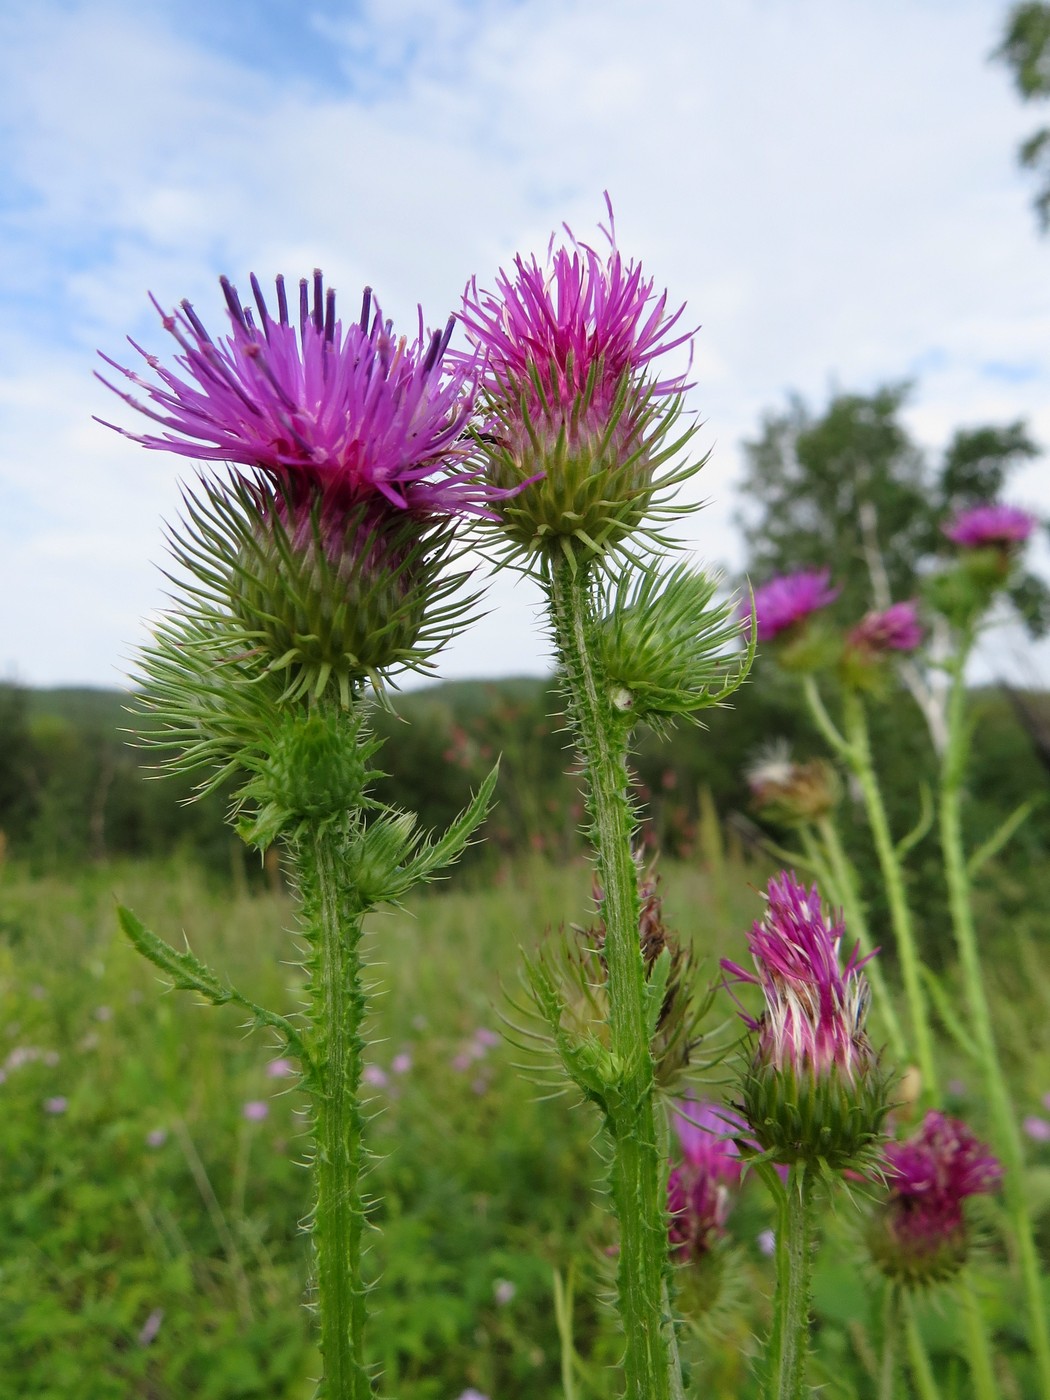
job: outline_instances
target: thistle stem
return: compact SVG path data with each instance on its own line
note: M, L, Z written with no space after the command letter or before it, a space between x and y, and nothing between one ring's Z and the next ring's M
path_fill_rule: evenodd
M362 1042L360 1031L365 1005L359 950L363 910L354 887L346 878L346 842L343 830L327 824L304 836L296 847L305 936L310 943L312 1046L316 1083L312 1085L315 1141L314 1172L316 1199L312 1231L316 1259L318 1308L325 1375L317 1394L328 1400L369 1400L372 1390L364 1359L365 1289L360 1275L364 1213L360 1182L363 1160L363 1116L359 1100Z
M882 1362L878 1394L879 1400L895 1400L898 1394L897 1385L897 1344L900 1312L898 1291L896 1285L891 1282L886 1285L883 1312L882 1345Z
M831 876L832 896L842 907L848 933L855 938L865 956L876 951L868 925L853 866L843 847L835 826L828 816L822 816L816 825L827 857L828 870ZM864 969L872 988L875 1013L886 1029L892 1054L899 1065L907 1063L908 1053L905 1037L879 959L874 957Z
M637 873L631 843L635 825L629 793L628 750L629 720L615 709L595 658L592 609L586 571L557 556L548 561L546 578L556 645L564 673L570 713L587 777L589 810L603 900L612 1081L607 1088L605 1122L612 1141L611 1191L621 1232L617 1282L620 1314L625 1335L624 1368L627 1400L674 1400L683 1394L673 1324L667 1305L666 1163L659 1149L654 1096L654 1069L647 1028L645 970L639 935L640 907Z
M899 958L918 1064L922 1079L922 1098L927 1101L936 1098L938 1082L917 946L904 884L903 871L892 837L872 757L866 717L861 699L848 691L844 700L845 734L841 733L829 718L813 677L807 676L804 681L806 699L818 727L851 771L860 786L890 909L891 922Z
M792 1166L779 1203L779 1226L776 1237L776 1280L773 1327L769 1348L769 1378L768 1400L802 1400L809 1331L813 1176L804 1162Z
M961 1289L964 1313L970 1371L974 1386L975 1400L999 1400L999 1390L993 1367L992 1354L983 1313L971 1278L965 1278Z
M915 1312L915 1305L911 1294L906 1294L904 1301L904 1311L908 1345L910 1369L919 1400L941 1400L940 1394Z
M961 815L962 789L969 748L965 704L965 667L974 639L974 629L968 628L952 663L947 717L948 739L942 759L939 810L940 833L953 929L958 950L974 1043L984 1080L985 1094L990 1108L995 1144L1003 1160L1005 1201L1014 1236L1029 1317L1030 1338L1035 1355L1043 1400L1050 1400L1050 1337L1033 1227L1024 1184L1024 1154L1022 1140L999 1057L981 967L972 909L970 878L964 851Z

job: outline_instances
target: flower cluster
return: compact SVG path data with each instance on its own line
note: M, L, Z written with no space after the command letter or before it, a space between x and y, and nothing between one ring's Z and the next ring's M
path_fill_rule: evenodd
M555 248L553 236L544 266L535 258L516 257L511 271L498 273L495 292L480 291L475 279L467 286L460 319L472 344L485 355L482 385L489 421L480 437L488 452L491 482L499 489L525 488L499 509L506 535L521 549L581 552L588 558L614 548L643 522L656 491L678 482L687 472L656 482L653 473L681 444L666 445L663 440L677 416L685 383L681 373L659 378L653 367L657 359L690 342L692 333L678 330L684 307L670 312L666 292L658 294L638 263L625 262L617 246L609 199L608 253L602 254L568 234L568 244Z
M870 992L855 948L842 968L838 959L845 926L825 918L816 886L807 891L792 873L784 872L769 881L766 916L753 924L748 943L757 970L753 974L727 959L721 966L735 981L760 987L765 1007L757 1018L741 1013L755 1037L754 1053L743 1083L743 1111L760 1146L779 1162L822 1159L837 1168L857 1163L878 1135L888 1107L885 1079L864 1029Z
M1003 1168L988 1147L979 1141L965 1123L932 1110L927 1113L917 1134L906 1141L886 1144L884 1171L890 1194L873 1221L869 1235L872 1253L880 1269L890 1277L913 1287L950 1278L964 1265L968 1253L969 1235L962 1205L967 1197L994 1191L1000 1183Z

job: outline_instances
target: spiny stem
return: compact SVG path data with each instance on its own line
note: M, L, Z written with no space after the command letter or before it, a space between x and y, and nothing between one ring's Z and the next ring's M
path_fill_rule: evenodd
M908 1344L910 1368L919 1400L941 1400L936 1381L916 1315L914 1300L911 1294L906 1294L904 1301L904 1310Z
M586 569L573 569L567 558L548 559L546 578L555 637L564 672L570 712L587 775L589 809L603 901L611 1057L616 1077L607 1094L606 1125L612 1139L611 1192L620 1227L620 1249L617 1280L620 1312L625 1335L624 1367L628 1400L674 1400L682 1394L672 1319L666 1306L667 1236L666 1219L666 1164L659 1149L653 1090L654 1072L646 1021L645 970L639 935L640 903L631 840L635 825L630 800L627 762L629 723L615 709L595 659L591 603Z
M363 910L345 874L346 836L341 828L327 824L303 837L296 847L305 934L311 945L312 1048L315 1068L314 1105L316 1202L313 1226L324 1378L318 1393L327 1400L367 1400L373 1394L364 1359L365 1292L360 1272L364 1215L360 1181L363 1162L363 1117L359 1100L362 1043L360 1032L366 998L361 983L359 950Z
M853 867L842 845L834 824L829 817L823 816L816 825L826 852L836 899L842 906L848 933L851 939L855 938L864 954L869 955L876 949L868 927ZM881 1020L887 1031L892 1054L901 1067L907 1062L908 1052L904 1034L897 1016L894 1002L887 985L880 960L876 957L866 964L865 971L872 988L875 1013Z
M1037 1363L1043 1400L1050 1400L1050 1338L1033 1227L1025 1188L1023 1144L999 1057L979 956L961 822L962 788L969 748L965 710L965 667L974 639L973 629L967 629L951 667L952 680L948 706L948 741L942 760L939 812L941 841L949 894L949 903L973 1034L991 1114L996 1146L1005 1166L1003 1185L1008 1215L1013 1229L1029 1316L1030 1336Z
M882 1340L882 1364L879 1385L879 1400L897 1400L897 1335L899 1328L899 1297L896 1285L891 1282L886 1285L884 1298Z
M819 728L856 778L860 786L889 905L918 1063L922 1078L922 1096L927 1102L936 1098L938 1082L924 989L921 980L918 951L905 889L902 867L894 845L872 758L866 718L859 696L848 692L844 699L846 735L839 732L828 716L813 677L806 676L804 685L807 701Z
M802 1400L804 1393L806 1357L808 1349L812 1246L811 1242L813 1178L805 1163L797 1163L792 1166L780 1200L779 1226L776 1237L776 1283L773 1326L769 1348L769 1377L768 1400Z

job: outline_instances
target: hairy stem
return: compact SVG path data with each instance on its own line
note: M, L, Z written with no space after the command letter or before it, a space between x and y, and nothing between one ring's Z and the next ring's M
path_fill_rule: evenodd
M653 1088L654 1070L647 1029L645 971L639 936L640 906L637 875L631 844L635 823L630 800L627 762L629 723L614 705L595 658L592 608L586 573L560 557L548 561L547 582L555 638L564 673L570 713L587 778L589 812L601 886L613 1081L606 1096L606 1125L612 1140L611 1191L621 1233L617 1282L620 1313L625 1335L624 1367L628 1400L674 1400L682 1394L673 1323L666 1305L667 1240L666 1213L666 1163L659 1148Z
M964 849L961 815L963 783L969 748L966 714L965 667L975 636L969 629L951 665L952 682L948 706L948 743L942 761L939 809L940 831L953 929L958 951L974 1044L981 1068L997 1149L1004 1165L1004 1194L1017 1252L1029 1316L1030 1338L1037 1363L1043 1400L1050 1400L1050 1336L1033 1228L1024 1181L1024 1154L1021 1136L998 1053L981 967L972 908L970 881Z
M780 1202L780 1216L776 1239L776 1282L773 1325L769 1348L769 1377L768 1400L801 1400L805 1392L805 1372L809 1333L813 1175L804 1163L796 1163L791 1168Z
M882 1361L878 1396L880 1400L895 1400L898 1394L897 1385L898 1368L897 1359L897 1346L900 1314L899 1297L896 1285L891 1282L886 1285L884 1298L882 1340Z
M318 1309L325 1374L318 1393L327 1400L365 1400L373 1394L364 1359L365 1292L360 1271L364 1215L360 1181L363 1162L363 1117L359 1101L362 1043L360 1032L365 1003L359 953L363 909L353 886L345 877L346 834L340 827L325 825L301 838L296 849L305 934L311 946L310 986L314 1072L313 1096L315 1149L313 1167L316 1195L312 1232L316 1257Z
M860 698L848 692L845 698L845 734L840 733L828 716L814 680L807 676L804 683L807 702L821 732L850 769L860 786L888 901L918 1064L922 1079L922 1094L925 1101L936 1098L938 1082L925 994L921 978L918 951L904 884L903 871L893 840L872 757L865 713Z

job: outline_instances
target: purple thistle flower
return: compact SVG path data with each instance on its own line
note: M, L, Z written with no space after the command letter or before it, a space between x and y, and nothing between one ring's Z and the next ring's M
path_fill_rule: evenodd
M917 1134L903 1142L889 1142L885 1148L885 1173L890 1196L873 1221L869 1239L876 1262L887 1275L910 1285L936 1282L954 1275L965 1261L968 1250L968 1233L962 1205L968 1196L996 1191L1002 1177L1002 1166L988 1147L980 1142L965 1123L932 1110L927 1113Z
M769 881L766 916L753 924L748 943L758 972L755 976L725 958L720 965L736 979L761 987L765 997L765 1012L758 1021L742 1013L747 1026L759 1033L759 1050L770 1064L799 1071L810 1070L819 1076L834 1068L852 1082L867 1065L867 1047L862 1038L869 994L861 969L868 958L858 959L856 947L842 970L839 965L839 949L845 929L842 923L826 921L816 885L808 893L792 873L784 872Z
M918 605L915 599L894 604L882 611L871 611L848 633L848 641L855 648L871 656L892 651L911 652L920 647L924 634L918 620Z
M671 1168L668 1179L669 1243L677 1258L699 1260L707 1254L714 1240L722 1234L731 1204L731 1188L739 1186L741 1171L739 1152L734 1142L726 1138L727 1131L746 1128L743 1122L732 1111L708 1102L690 1098L677 1104L672 1120L683 1154L683 1162Z
M1043 1143L1050 1142L1050 1121L1042 1117L1033 1114L1025 1117L1022 1124L1023 1130L1032 1142Z
M106 423L144 447L263 470L296 498L320 488L327 509L339 516L358 504L384 501L401 510L489 514L495 492L480 480L464 433L472 413L477 364L467 356L444 362L453 323L425 337L421 310L417 339L396 338L366 288L359 320L345 328L336 315L334 291L325 292L319 271L311 282L300 281L298 329L291 322L283 276L276 279L278 320L272 318L254 273L251 279L258 315L242 305L235 286L222 277L231 333L214 341L188 300L170 316L150 297L181 352L175 360L181 374L163 367L157 357L130 341L160 383L154 383L104 355L104 360L147 394L147 403L99 378L126 402L162 426L163 434L135 434Z
M260 1100L249 1100L242 1105L242 1117L248 1122L260 1122L266 1119L269 1113L269 1106L267 1102Z
M803 570L777 577L754 591L754 606L757 623L759 641L768 641L813 613L831 604L838 596L840 589L829 587L830 572L827 568ZM750 622L750 602L742 608L742 615Z
M658 294L639 263L625 261L617 246L611 202L606 194L609 224L601 229L610 247L603 253L577 240L566 226L567 243L556 248L552 235L545 262L517 255L510 271L499 270L493 291L480 291L475 277L466 287L460 319L471 342L485 357L480 381L489 415L483 434L494 484L505 489L525 488L499 511L509 537L529 549L583 547L591 556L611 549L642 524L656 493L683 480L693 469L681 469L657 483L653 473L681 444L669 447L662 441L679 414L686 375L659 375L654 367L659 358L691 342L693 332L679 329L685 305L670 311L667 292Z
M725 958L720 964L733 980L760 987L766 1005L757 1019L741 1011L744 1021L756 1035L752 1063L743 1080L743 1113L760 1147L780 1162L822 1159L839 1168L855 1164L878 1135L888 1108L886 1082L864 1030L870 991L862 968L869 958L860 958L855 947L843 967L838 959L845 926L825 917L816 885L807 892L792 873L784 872L769 881L767 914L753 924L748 943L757 972L751 973Z
M1035 528L1037 522L1034 516L1020 509L999 503L979 505L958 511L951 521L942 526L942 531L949 540L965 549L976 549L988 547L1008 548L1026 541Z

